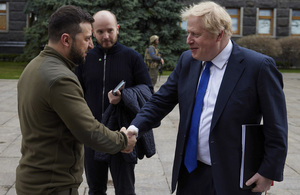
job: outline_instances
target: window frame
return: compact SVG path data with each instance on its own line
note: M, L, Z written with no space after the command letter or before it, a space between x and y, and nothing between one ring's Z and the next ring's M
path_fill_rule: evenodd
M235 8L237 7L227 7L225 8L226 10L232 19L233 18L237 18L238 22L237 23L237 31L232 34L234 36L241 36L243 32L243 22L242 18L243 14L243 7ZM235 9L239 12L238 13L237 15L231 15L227 10L228 9Z
M276 16L275 18L276 14L276 9L261 8L257 8L257 17L256 32L258 35L271 36L275 36L275 30L274 27L275 29ZM259 33L259 21L262 20L270 20L270 33ZM260 16L260 11L263 10L271 11L271 16Z
M2 14L5 15L6 19L6 25L5 27L7 28L3 29L0 28L0 33L3 32L8 32L9 30L9 3L7 2L0 2L0 4L6 4L6 9L5 11L1 10L0 9L0 13L4 13Z
M300 36L300 31L299 34L292 34L292 26L293 20L300 20L300 16L293 16L293 11L299 11L300 13L300 9L291 9L290 12L290 35L293 36Z

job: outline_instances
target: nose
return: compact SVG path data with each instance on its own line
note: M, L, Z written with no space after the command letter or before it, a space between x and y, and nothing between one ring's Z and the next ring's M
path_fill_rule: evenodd
M189 44L193 43L192 42L192 39L190 34L188 34L186 39L186 43Z
M103 34L103 38L106 39L110 38L109 37L109 33L108 32L104 32Z

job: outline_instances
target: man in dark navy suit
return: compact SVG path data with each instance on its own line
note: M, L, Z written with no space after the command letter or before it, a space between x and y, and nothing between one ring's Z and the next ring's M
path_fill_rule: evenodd
M272 180L283 181L283 172L287 151L287 116L282 77L272 58L248 49L240 47L230 39L232 34L232 25L230 16L221 6L213 2L202 2L192 7L188 8L182 12L183 19L187 21L187 43L190 47L189 51L183 52L176 67L166 82L144 107L132 122L128 129L141 135L160 121L179 103L180 116L172 179L172 192L174 192L177 184L177 194L182 195L196 194L201 195L235 195L260 194L270 188ZM251 179L246 182L247 185L256 184L254 188L247 190L240 189L239 185L241 161L241 128L243 124L260 124L263 119L265 142L264 146L265 155L258 171ZM196 153L195 158L196 166L190 169L186 163L189 158L187 157L189 141L191 132L190 128L193 124L194 110L202 110L198 119L196 139ZM198 86L204 76L205 67L212 62L208 71L208 82L202 102L202 106L194 108Z

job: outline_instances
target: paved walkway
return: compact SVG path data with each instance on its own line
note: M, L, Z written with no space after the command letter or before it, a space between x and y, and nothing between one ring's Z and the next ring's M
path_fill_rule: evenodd
M178 121L178 108L176 107L169 115L164 118L160 127L154 130L157 152L153 157L144 159L139 162L136 167L136 191L137 195L166 195L170 194L171 175L177 131ZM17 112L17 88L16 90L17 80L0 80L0 195L16 195L15 188L15 170L20 157L20 149L21 137ZM300 117L300 74L288 73L290 74L283 74L285 87L284 90L286 95L289 126L289 147L284 176L284 182L276 183L268 193L270 195L300 195ZM85 180L80 187L79 192L80 195L87 195L87 185ZM114 190L112 184L108 185L108 195L114 195ZM157 89L165 81L167 77L163 76L158 83Z

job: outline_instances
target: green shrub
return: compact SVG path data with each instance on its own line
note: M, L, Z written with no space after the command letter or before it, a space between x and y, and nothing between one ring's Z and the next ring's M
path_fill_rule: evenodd
M20 55L18 54L0 54L0 61L7 61L12 62Z
M289 62L280 58L281 59L277 59L276 62L276 66L279 68L289 68L293 66L293 63L291 62Z
M281 45L282 51L282 53L281 58L285 65L283 66L285 67L289 67L295 63L297 61L299 61L300 57L300 37L290 36L289 37L285 37L281 38L278 40Z
M247 35L249 36L245 36L237 40L236 43L241 46L264 54L272 57L275 58L280 56L282 52L281 45L278 40L275 39L270 37L257 35Z

